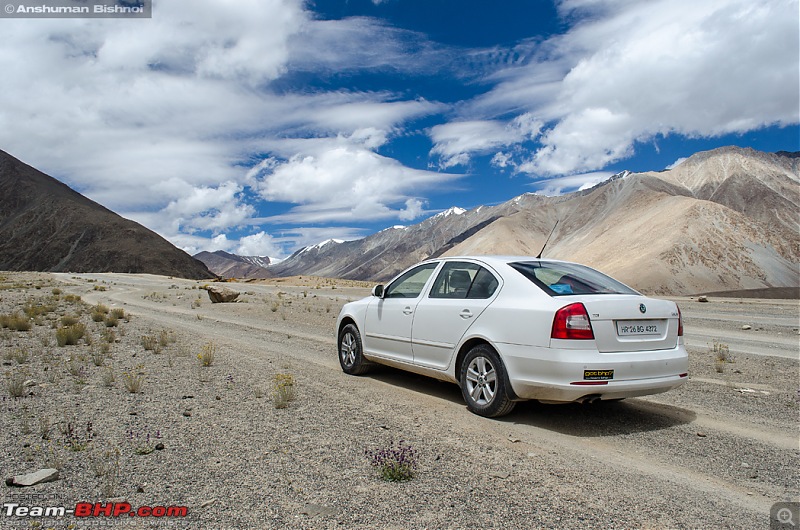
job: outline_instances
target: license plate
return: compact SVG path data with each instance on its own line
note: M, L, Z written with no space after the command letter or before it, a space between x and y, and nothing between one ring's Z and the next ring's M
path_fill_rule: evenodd
M616 321L618 336L643 336L662 335L664 330L665 322L652 320L647 321L639 320L635 320L631 321Z

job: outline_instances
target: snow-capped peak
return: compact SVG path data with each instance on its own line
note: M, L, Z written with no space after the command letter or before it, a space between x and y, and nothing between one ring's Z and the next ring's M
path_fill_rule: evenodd
M454 206L433 216L433 218L442 218L447 217L451 215L460 215L466 212L466 210L462 208Z
M327 240L312 246L305 247L301 252L305 252L316 249L318 250L329 244L338 244L343 243L343 240L337 239L327 239Z

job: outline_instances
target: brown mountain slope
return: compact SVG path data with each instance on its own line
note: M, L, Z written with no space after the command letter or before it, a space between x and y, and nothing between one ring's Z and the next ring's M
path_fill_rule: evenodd
M0 270L145 273L192 278L209 278L214 277L204 265L145 227L124 218L85 197L53 178L0 151Z
M222 251L209 252L203 251L194 255L194 258L202 262L215 274L223 278L235 278L264 279L274 277L266 267L250 262L253 258L257 259L262 263L269 264L269 258L260 257L240 256Z
M447 255L507 253L537 254L547 233L541 227L531 228L533 222L543 217L560 222L545 252L546 257L576 261L593 266L637 288L654 293L691 293L709 290L748 289L767 287L787 287L800 285L799 261L798 208L792 195L797 186L797 173L781 171L781 164L753 164L753 157L736 152L731 161L730 147L718 152L703 153L699 161L691 158L674 170L660 173L633 174L603 184L589 191L565 196L548 208L525 209L500 220L448 251Z
M694 155L670 171L629 174L612 179L589 190L556 197L526 194L494 207L480 207L463 213L437 216L410 227L385 230L361 240L306 248L270 270L278 275L313 274L369 280L385 280L421 259L439 255L537 255L557 220L558 224L543 256L581 262L599 269L645 292L664 294L689 294L698 292L800 286L799 159L791 154L769 154L741 148L724 148Z

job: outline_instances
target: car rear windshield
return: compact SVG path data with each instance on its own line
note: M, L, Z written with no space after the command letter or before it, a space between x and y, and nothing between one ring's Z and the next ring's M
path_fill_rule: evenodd
M533 262L516 262L508 264L551 296L560 296L586 294L640 294L625 285L591 268L572 263L531 261Z

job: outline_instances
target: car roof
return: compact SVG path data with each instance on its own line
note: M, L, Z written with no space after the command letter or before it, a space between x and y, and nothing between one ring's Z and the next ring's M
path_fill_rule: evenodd
M533 256L494 255L464 255L460 256L449 256L436 258L436 260L443 261L455 261L467 259L471 260L482 261L488 264L495 264L502 263L504 264L518 262L525 262L534 261L548 263L548 262L559 263L572 263L560 260L537 258Z

